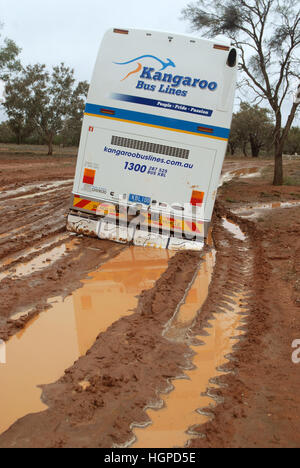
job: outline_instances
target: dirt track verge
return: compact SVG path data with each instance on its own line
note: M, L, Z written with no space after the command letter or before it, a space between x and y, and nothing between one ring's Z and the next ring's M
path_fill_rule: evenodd
M49 406L49 410L35 415L29 415L19 421L0 437L0 447L108 447L124 445L130 442L133 437L131 429L133 423L143 424L149 421L144 409L148 404L154 405L160 402L159 393L172 390L171 379L184 376L184 369L190 368L192 355L188 343L173 343L161 336L165 325L171 317L195 274L200 258L197 252L183 252L178 254L169 262L169 267L151 290L145 292L141 295L136 313L115 323L105 332L99 335L97 341L85 357L79 359L57 383L43 387L43 401ZM215 227L214 236L217 247L221 248L210 287L209 298L201 312L195 329L189 332L199 334L210 314L217 311L217 307L222 304L229 307L227 294L242 286L249 286L247 272L238 250L242 242L234 239L222 226L222 211L220 207L215 218ZM80 385L82 381L89 382L89 386L84 390ZM219 298L214 297L215 290L219 290ZM236 246L238 252L234 251L232 243ZM30 439L26 436L30 431Z
M162 336L162 327L169 320L192 278L199 261L199 253L184 252L177 255L170 261L169 268L158 281L153 289L142 294L135 315L123 318L115 323L104 333L100 334L92 349L72 367L65 372L65 376L56 383L44 388L43 399L50 409L37 415L30 415L17 422L1 438L0 446L37 447L108 447L116 443L125 443L131 435L130 426L132 422L146 418L143 409L149 401L157 398L157 391L165 391L169 386L168 380L182 373L182 368L186 365L188 348L169 343ZM84 380L90 382L90 387L84 392L78 383ZM30 427L30 439L27 438Z
M147 422L149 418L143 409L150 403L154 405L160 401L159 392L170 391L172 379L184 375L184 369L191 367L190 343L195 335L201 334L209 318L221 308L230 307L231 293L247 287L248 294L242 311L245 315L245 336L237 344L224 371L229 371L218 380L221 388L207 391L218 400L218 407L208 409L213 420L192 430L200 436L191 441L190 447L296 447L300 445L299 396L299 367L291 362L292 340L299 339L300 321L299 311L300 297L300 225L299 208L271 210L256 220L248 221L232 214L232 210L246 202L299 199L300 187L274 188L263 180L250 179L227 184L221 191L214 218L214 240L217 250L217 260L207 300L199 313L195 327L189 331L186 344L171 343L161 336L164 325L172 316L195 272L199 259L198 254L182 253L172 259L168 269L152 289L141 295L136 313L113 324L106 332L101 334L89 352L67 371L58 382L44 387L43 398L50 410L21 419L0 437L0 447L108 447L125 444L132 440L131 424ZM42 272L33 272L22 278L8 278L0 283L2 301L0 313L0 338L7 338L22 328L33 315L16 322L9 322L10 315L30 308L30 314L37 314L46 305L49 297L65 295L80 286L80 280L123 247L90 239L79 239L66 257L44 267ZM6 223L0 231L0 260L7 261L8 257L25 253L26 261L38 254L28 254L28 249L35 245L40 249L38 253L47 252L43 243L56 240L56 236L63 233L70 189L66 186L49 207L47 195L39 193L33 210L32 201L12 198L6 212ZM30 183L33 166L17 171L21 164L19 160L12 174L10 164L2 166L8 191ZM222 225L223 216L237 222L247 235L246 244L234 238ZM74 168L70 166L64 176L58 176L57 164L50 161L52 172L47 180L69 178ZM49 174L43 161L39 170L41 174ZM88 380L89 386L85 391L79 383ZM13 181L19 171L21 179L14 186ZM65 242L57 240L57 247ZM4 265L0 273L8 268ZM247 267L250 261L252 271Z
M299 415L300 397L298 385L300 368L292 362L292 342L299 337L300 323L299 309L300 301L299 287L300 275L299 261L300 255L300 228L299 207L283 210L271 210L262 218L251 222L232 215L228 209L220 208L219 213L227 216L238 223L249 234L253 256L253 275L247 279L253 293L247 299L247 331L243 340L236 346L233 364L227 368L234 371L219 379L222 389L216 393L224 401L214 409L210 409L213 420L198 429L202 437L192 441L191 448L238 447L283 447L295 448L300 446L300 420ZM210 313L210 301L220 302L218 287L202 310L201 318ZM237 194L239 189L243 194L245 189L239 184L225 190L227 197L229 192ZM218 251L220 266L225 260L221 247ZM224 273L219 282L226 281ZM275 189L270 186L269 193ZM283 186L283 193L287 191Z

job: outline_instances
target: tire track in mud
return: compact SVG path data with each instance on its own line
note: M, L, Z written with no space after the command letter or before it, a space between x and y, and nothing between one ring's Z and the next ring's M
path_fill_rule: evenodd
M25 185L17 189L2 191L0 195L0 206L3 202L12 201L17 201L26 199L30 199L36 196L40 196L51 193L60 189L68 187L72 185L73 180L65 180L61 181L54 181L36 184Z
M35 447L109 447L128 443L134 437L130 428L133 423L148 424L150 420L145 411L148 404L161 405L161 393L171 390L172 380L178 378L191 365L192 357L188 343L173 344L161 337L165 325L172 316L185 291L180 290L181 284L187 286L190 282L182 276L185 269L183 263L186 259L192 277L198 262L190 264L186 257L181 255L179 261L174 262L166 273L167 282L160 280L150 293L141 296L139 310L130 318L117 322L99 337L87 355L66 371L65 375L55 384L44 387L43 400L51 407L45 413L25 416L0 437L0 447ZM206 392L217 404L199 410L210 419L203 425L190 428L191 440L188 447L221 447L241 444L248 445L247 436L249 432L257 433L259 427L269 428L273 421L260 421L260 417L266 418L264 411L248 422L245 418L248 411L256 411L256 405L252 403L252 409L247 408L251 385L245 386L239 375L245 369L263 388L257 384L253 391L265 393L265 380L256 378L257 365L265 349L269 350L269 344L262 341L270 326L270 309L264 294L270 272L263 246L264 231L257 228L254 223L235 215L219 204L214 219L214 239L218 254L213 279L208 297L192 329L188 330L190 343L197 344L196 337L203 334L213 313L220 307L219 312L230 308L233 298L232 293L247 285L249 292L243 302L242 312L245 316L245 336L240 339L229 359L229 363L222 367L224 375L210 381ZM70 254L68 263L64 262L53 267L43 276L35 297L29 297L37 286L38 276L15 283L18 288L21 283L21 295L25 291L24 300L31 308L38 304L36 313L47 305L39 302L40 298L63 294L80 286L80 279L108 258L116 244L102 243L99 253L99 241L91 239L79 239L78 249ZM253 257L252 274L247 269L247 253L239 240L232 237L224 228L222 221L224 217L237 223L246 234ZM23 328L27 317L11 325L11 330L4 313L2 331L4 337ZM21 310L23 297L14 297L7 310L12 311ZM5 299L15 295L17 288L11 283L3 292ZM241 434L235 434L236 421L246 421ZM274 375L274 364L267 360L265 371ZM298 255L292 258L293 271L299 272ZM264 409L275 392L271 385ZM67 271L62 275L57 272L67 265ZM282 328L284 317L280 321L276 315L277 322ZM175 290L177 304L171 302ZM65 202L67 210L68 195L66 190ZM274 298L272 303L275 308L278 299ZM30 240L28 231L25 237L26 242ZM298 289L295 293L295 300L299 298ZM86 272L82 267L83 262L87 267ZM274 242L278 238L275 229ZM97 259L93 258L98 249ZM279 261L274 257L271 262ZM43 227L43 236L47 237ZM278 438L272 442L278 444Z
M140 391L141 380L145 382L150 395L157 385L165 386L165 379L161 374L168 376L181 363L185 361L184 354L178 345L174 346L174 352L170 350L161 334L161 329L180 300L194 275L195 269L199 263L199 253L184 252L176 255L170 262L168 270L161 276L153 289L142 293L136 313L114 323L105 333L100 334L96 342L86 356L80 359L74 367L66 371L65 375L56 385L47 387L47 395L43 393L43 401L49 405L50 409L33 417L38 419L33 423L32 443L37 446L46 444L52 446L61 445L61 440L70 437L70 429L75 439L69 444L77 446L93 445L98 446L101 441L105 447L112 443L110 432L118 432L121 420L125 422L126 434L133 417L132 411L142 411L145 396ZM49 416L55 425L51 427L51 440L46 441L45 432L40 432L44 418ZM87 379L91 384L84 393L79 383ZM59 409L52 401L49 391L52 387L56 399L59 403ZM78 433L77 425L89 427L85 435ZM63 424L61 417L65 420L67 414L67 434L64 434ZM174 294L170 294L171 283L177 284ZM18 443L23 444L22 434L17 434ZM63 429L62 433L54 432L57 425ZM89 433L91 421L94 426L93 434ZM103 441L99 440L99 436L103 431ZM105 414L97 412L105 408ZM117 414L117 419L122 418L119 422L114 420ZM18 422L12 428L17 428ZM155 363L159 363L157 369ZM103 403L106 398L107 404ZM77 431L78 437L74 436Z
M5 198L5 193L0 200L0 214L2 214L2 223L0 227L0 294L3 299L0 308L0 338L6 340L25 326L27 322L41 311L49 307L48 298L55 296L65 296L81 286L80 280L86 276L89 271L98 267L105 261L120 251L124 247L108 242L103 242L100 247L95 239L82 239L78 238L71 250L63 247L75 237L66 232L66 218L68 210L72 185L69 180L59 180L55 183L52 178L51 182L43 181L35 185L37 191L27 190L26 185L18 188L15 198L13 194L14 190L9 193L9 198ZM10 320L11 317L22 313L26 315L18 320ZM41 185L43 188L42 192L38 191ZM32 265L32 270L26 267ZM48 186L51 190L44 189Z
M219 313L224 308L229 307L232 294L226 294L224 302L224 290L237 292L242 288L247 291L240 312L244 317L244 324L241 328L245 333L233 347L233 353L227 357L229 362L222 367L223 375L211 380L206 391L206 395L215 400L216 404L200 410L209 419L200 426L193 428L194 437L189 444L189 448L232 447L232 443L228 442L228 437L232 437L233 425L235 420L246 418L245 410L247 403L246 397L248 390L239 379L240 361L242 355L245 360L245 350L257 343L258 344L268 327L266 321L268 313L266 305L262 299L265 280L270 274L269 266L265 260L260 233L253 222L234 214L219 203L216 209L219 217L226 218L239 225L242 231L246 233L248 240L248 253L241 247L236 249L229 275L224 266L227 260L226 245L228 241L220 236L217 228L215 235L215 239L218 250L218 260L220 267L216 275L215 289L210 294L193 333L198 334L208 322L211 315L212 310L218 311L217 303L220 308ZM255 372L255 364L249 357L249 373ZM234 240L237 247L240 241ZM245 262L244 267L239 266Z
M178 310L171 323L172 327L164 335L173 340L185 343L190 347L190 361L183 374L170 383L170 394L160 396L160 402L155 402L155 406L148 405L146 411L148 419L148 424L144 424L144 428L140 428L140 423L131 425L135 435L134 445L128 444L133 448L168 448L188 446L199 433L199 427L212 418L212 411L222 400L217 393L222 386L218 379L228 372L234 358L233 354L238 345L234 346L234 340L242 340L245 329L246 312L245 299L249 293L248 282L252 275L252 257L248 237L240 231L238 224L224 223L225 217L218 220L214 234L218 255L223 257L217 258L217 262L223 261L225 266L221 277L225 276L228 280L223 284L219 283L215 274L212 281L207 278L212 260L208 257L204 263L207 273L201 269L197 275L200 282L196 287L192 286L188 292L186 298L187 303ZM214 289L218 289L218 296L207 309L208 301ZM191 304L196 317L194 322L190 324ZM200 296L194 302L194 295L202 284ZM224 262L224 256L231 256L231 266ZM201 297L204 292L204 307L201 303ZM184 308L188 313L184 320ZM206 291L206 281L210 285ZM237 272L239 281L235 280Z
M66 190L58 190L55 195L50 198L46 195L41 196L38 204L28 201L19 200L14 202L14 204L9 203L2 208L2 216L5 217L5 221L0 228L0 234L4 234L10 231L20 227L32 224L34 221L58 216L57 210L67 210L67 203L70 198L71 186ZM37 205L38 209L35 209Z
M220 222L215 227L213 234L217 255L217 266L207 300L198 316L191 335L199 339L208 335L212 326L211 319L227 311L231 311L236 304L236 298L240 296L238 314L242 317L241 324L237 329L244 333L234 338L236 342L232 347L232 353L225 355L227 363L216 369L223 374L212 378L208 381L207 390L200 395L208 398L212 401L207 407L198 408L197 411L205 417L202 424L188 429L188 433L193 436L188 443L189 448L201 446L206 448L206 441L209 436L216 412L221 416L226 404L226 399L224 393L224 389L234 393L234 387L233 382L237 375L238 369L238 353L242 343L247 341L248 325L255 303L257 288L259 277L256 266L258 260L255 228L253 224L234 215L218 203L215 210ZM239 228L240 232L230 228L224 220L235 223Z
M92 348L69 369L59 381L43 388L43 400L50 408L44 412L34 415L29 415L15 423L7 432L0 437L0 446L33 447L110 447L125 444L134 437L131 428L133 423L140 425L149 423L149 419L145 411L146 406L160 405L161 399L160 394L172 390L171 381L183 375L185 370L191 367L192 353L189 345L193 340L180 343L169 342L163 335L165 324L171 319L178 304L184 296L194 276L200 260L199 253L193 252L180 252L170 261L168 270L162 276L151 290L145 292L140 296L138 308L135 314L115 322L105 333L100 334ZM251 289L251 276L244 262L248 257L242 241L236 239L222 227L222 217L231 215L218 206L214 220L214 238L218 252L217 260L208 297L192 329L187 333L195 336L201 334L212 314L230 307L231 295L246 287ZM221 389L208 389L208 394L220 402L223 379L217 379ZM252 232L247 222L243 221L244 229L252 242ZM202 428L193 427L193 437L206 431ZM232 371L234 357L230 357L231 362L226 367L227 371ZM243 313L248 313L249 295ZM85 389L79 384L84 381L90 383ZM27 436L29 426L31 435L30 442Z
M32 319L42 311L50 307L48 299L59 296L63 298L82 286L81 280L85 278L90 271L97 269L100 265L119 253L125 247L108 241L101 242L101 249L97 244L97 239L75 239L75 244L71 250L67 250L56 259L51 261L51 253L54 249L65 246L69 239L59 241L26 257L26 262L21 263L21 259L14 264L15 268L33 260L43 254L44 258L42 268L37 268L33 271L29 271L18 277L6 277L0 281L0 294L2 298L0 321L0 338L6 341L26 325ZM25 314L22 318L15 320L10 319L17 314Z

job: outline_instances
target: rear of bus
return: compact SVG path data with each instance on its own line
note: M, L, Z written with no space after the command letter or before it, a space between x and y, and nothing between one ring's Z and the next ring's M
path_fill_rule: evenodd
M105 34L99 52L88 96L84 118L71 206L68 221L68 229L79 233L122 242L173 249L201 249L209 228L230 130L237 72L237 52L229 43L160 32L133 29L125 30L112 29Z

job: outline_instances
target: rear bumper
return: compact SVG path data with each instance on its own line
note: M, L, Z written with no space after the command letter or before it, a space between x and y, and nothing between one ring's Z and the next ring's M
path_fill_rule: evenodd
M205 238L204 233L188 238L181 233L156 227L152 225L146 226L140 223L135 222L135 218L130 222L125 222L121 219L114 219L107 216L104 217L92 215L78 211L71 210L68 217L67 226L68 231L74 232L86 236L109 240L124 244L131 243L138 246L159 248L173 250L202 250ZM208 222L205 230L208 229Z

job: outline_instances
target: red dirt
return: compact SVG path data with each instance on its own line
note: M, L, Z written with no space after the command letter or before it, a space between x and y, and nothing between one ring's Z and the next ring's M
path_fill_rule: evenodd
M229 386L221 392L225 400L214 412L214 420L198 429L206 437L192 442L191 447L300 447L300 412L299 375L300 367L292 362L292 341L299 339L300 321L300 290L299 286L300 274L300 221L299 208L277 209L269 212L254 222L245 222L234 216L228 216L250 231L255 262L254 276L249 282L253 292L248 301L249 315L247 325L247 334L236 350L233 368L235 375L228 375L221 380ZM283 187L275 188L258 180L249 180L246 185L240 182L233 182L222 190L221 201L233 196L237 202L254 201L265 202L266 198L283 200L299 199L300 187ZM208 302L202 313L209 307ZM233 204L227 203L227 208Z
M0 166L2 193L0 200L0 212L5 212L5 222L0 227L0 274L5 272L12 273L0 282L0 296L5 299L1 302L0 317L0 338L5 340L20 329L35 315L47 307L47 301L50 297L65 296L81 286L80 280L84 278L88 272L96 269L104 262L119 252L123 246L106 241L100 244L96 239L79 238L65 256L39 271L19 278L14 278L13 269L19 265L36 258L47 251L51 260L51 250L55 247L66 244L73 238L67 235L62 241L59 236L66 231L66 218L70 200L72 184L70 180L74 177L76 159L69 157L62 158L37 156L28 158L1 154L0 161ZM62 185L55 191L48 194L45 185L50 181L54 182L67 180L66 184ZM9 321L10 316L31 309L29 316L16 321ZM13 195L12 191L24 186L24 192ZM31 253L27 250L35 247L38 251ZM21 197L34 194L33 198L25 199ZM36 183L36 188L26 187ZM51 242L51 246L46 245Z
M299 338L300 272L299 256L300 252L300 208L278 209L265 213L264 217L249 221L233 215L231 210L248 202L261 201L296 200L300 198L300 187L286 187L274 188L265 175L261 178L235 180L225 185L220 192L213 223L213 235L218 257L207 300L200 312L191 334L200 335L211 315L224 305L227 297L242 286L247 289L247 299L244 312L248 314L245 337L235 346L228 370L233 370L218 380L229 385L213 391L224 399L213 411L213 421L196 428L201 437L191 441L191 447L296 447L300 444L299 395L298 387L300 367L291 362L292 342ZM131 423L148 421L144 407L159 398L157 394L169 388L170 380L182 374L184 368L189 367L191 354L188 344L173 343L162 337L162 330L184 295L199 263L199 253L178 253L170 262L169 267L152 289L141 294L136 312L128 317L124 317L99 336L90 351L72 366L59 381L43 388L43 400L50 408L44 412L27 416L18 421L0 437L0 447L109 447L126 443L132 438ZM46 306L48 297L68 294L80 285L80 279L124 247L114 244L93 239L79 238L67 256L42 270L18 279L8 278L0 282L0 296L6 299L1 303L0 318L0 338L6 339L24 325L32 316L13 323L8 320L12 315L27 308L36 309L35 314ZM6 224L1 227L0 234L8 234L7 238L0 236L0 261L33 245L41 246L39 253L46 251L42 244L63 232L71 185L67 185L51 196L51 206L47 194L26 200L13 197L5 208ZM41 158L26 160L14 157L14 176L10 170L10 157L1 156L0 171L7 188L23 186L24 182L69 179L74 173L74 160L66 156L67 165L63 175L55 159ZM222 227L223 215L237 222L247 235L248 252L239 250L243 244ZM81 380L88 380L92 385L85 391L78 385ZM242 166L239 162L225 165L232 170ZM253 263L253 272L245 269L248 259ZM32 209L32 203L44 203L41 208ZM289 167L298 170L298 163L288 163ZM98 256L90 247L100 249ZM18 265L23 259L16 259L14 266ZM66 240L58 240L57 245L63 244ZM8 269L4 265L0 273Z

